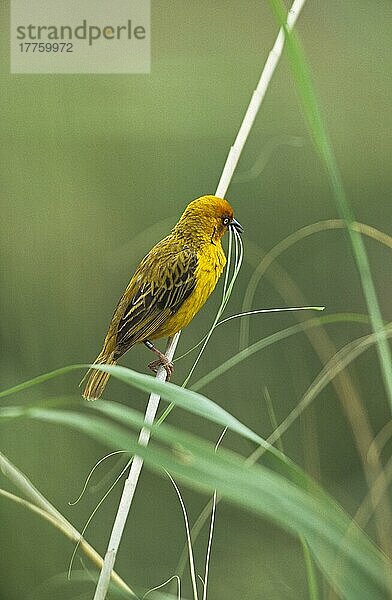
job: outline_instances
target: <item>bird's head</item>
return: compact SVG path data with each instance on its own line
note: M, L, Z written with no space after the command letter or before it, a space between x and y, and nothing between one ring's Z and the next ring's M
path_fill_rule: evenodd
M220 239L226 232L230 228L234 229L241 234L243 229L239 222L235 219L232 207L226 200L212 195L207 195L196 199L187 206L177 225L183 231L187 231L199 238L201 237L208 241L214 242Z

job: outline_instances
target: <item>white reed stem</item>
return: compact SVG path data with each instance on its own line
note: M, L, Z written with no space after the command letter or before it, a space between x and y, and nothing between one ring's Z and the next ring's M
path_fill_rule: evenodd
M284 42L284 32L282 27L266 62L257 86L253 94L234 143L229 152L219 182L215 195L219 197L224 197L229 186L235 169L251 129L283 50ZM112 570L114 566L117 552L143 464L142 458L135 456L127 479L125 484L104 561L93 600L105 600ZM145 416L145 422L151 424L154 420L160 399L159 395L152 393L149 398ZM294 0L287 18L287 28L292 29L304 5L306 0ZM166 354L171 361L176 349L181 331L169 339ZM139 444L146 446L149 440L149 433L144 427L140 433ZM162 381L166 381L166 372L164 368L160 368L156 378Z
M216 196L220 197L224 197L232 178L235 169L257 114L283 51L285 36L283 28L281 28L263 69L257 86L253 93L251 100L241 125L234 143L231 147L216 191ZM287 29L292 29L304 5L306 0L294 0L287 18Z
M143 464L143 459L136 455L133 459L129 474L125 482L122 494L110 538L96 590L95 591L94 600L104 600L108 589L111 573L113 569L117 553L137 484ZM154 422L160 399L158 394L152 393L149 398L145 416L145 424L150 425ZM173 358L181 331L173 337L169 338L165 353L170 362ZM143 427L139 436L139 444L143 446L147 446L150 438L150 432L147 428ZM166 369L162 366L159 368L156 376L157 380L166 381Z

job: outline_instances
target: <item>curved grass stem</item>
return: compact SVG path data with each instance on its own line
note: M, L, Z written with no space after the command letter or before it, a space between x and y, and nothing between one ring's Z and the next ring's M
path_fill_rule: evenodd
M37 489L31 482L5 455L0 452L0 469L4 476L8 478L29 500L29 501L9 493L4 490L1 492L3 496L16 502L23 505L47 520L71 540L79 545L84 554L100 569L103 565L103 560L93 547L84 539L82 535ZM137 598L135 593L113 570L109 575L114 583L123 590L128 593L130 597Z
M382 376L390 410L392 411L392 354L388 340L385 335L381 311L370 265L363 237L356 229L354 213L344 187L343 180L335 154L326 128L317 96L310 68L297 35L286 25L285 6L282 0L270 0L270 4L275 14L276 18L284 33L289 61L296 86L301 101L304 114L310 130L315 147L319 154L322 163L328 176L338 212L344 222L354 259L356 264L363 293L373 331L376 337L376 348L380 364Z

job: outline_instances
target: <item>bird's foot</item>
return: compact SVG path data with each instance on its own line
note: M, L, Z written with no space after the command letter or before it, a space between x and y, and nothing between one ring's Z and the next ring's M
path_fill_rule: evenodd
M169 381L174 371L174 366L172 362L163 354L160 356L158 360L152 361L152 362L148 364L148 366L153 372L157 373L159 368L159 367L163 366L165 368L167 375L167 380Z

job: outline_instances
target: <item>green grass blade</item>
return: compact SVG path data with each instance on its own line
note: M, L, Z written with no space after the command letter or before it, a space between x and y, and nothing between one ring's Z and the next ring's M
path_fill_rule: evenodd
M309 488L306 483L302 486L294 484L270 469L256 465L244 465L243 458L224 449L215 454L213 445L165 424L156 429L148 447L138 445L136 435L131 435L127 429L103 418L69 411L60 411L31 408L26 415L30 418L70 426L114 448L120 447L141 456L149 466L162 475L162 467L187 484L205 491L211 491L215 489L228 500L241 507L269 519L298 536L304 536L319 566L341 597L348 600L384 600L387 589L384 574L385 563L382 555L362 531L353 524L341 508L321 490L317 493L315 484ZM143 418L124 406L101 402L92 406L127 425L132 424L137 430ZM25 409L20 409L22 417Z
M50 372L38 376L7 389L0 392L0 398L6 397L19 392L40 384L68 373L76 370L87 369L93 365L87 364L78 364L63 367Z
M207 419L232 431L256 443L262 454L264 463L287 477L295 475L294 479L297 483L304 484L302 472L281 452L229 413L209 399L195 391L186 389L171 383L161 382L150 376L136 372L125 367L105 365L93 365L97 369L110 372L112 376L130 385L147 392L158 392L163 399L192 413ZM6 396L24 390L58 376L74 371L91 367L91 365L71 365L35 378L3 391L0 396ZM0 409L0 419L4 421L16 418L22 414L19 407L8 406ZM266 346L279 339L279 335L285 337L303 329L303 323L274 334L274 341L266 337ZM99 408L104 407L108 410L116 406L114 402L96 401L89 403L80 400L83 406ZM338 315L338 320L347 320L347 315ZM138 422L140 428L144 426L144 419L140 418ZM153 428L154 436L160 424L156 423ZM30 405L25 411L31 412L35 405ZM329 317L329 322L334 322L335 317ZM137 420L137 413L129 409L133 414ZM314 323L308 322L313 325L317 325L316 319ZM361 317L357 317L361 323ZM308 480L307 485L311 485ZM65 401L61 400L62 405Z
M353 254L359 273L365 299L373 331L377 336L377 350L379 358L385 387L391 410L392 410L392 360L390 347L383 331L383 322L367 254L362 236L354 226L354 215L345 192L342 179L335 155L324 124L308 64L296 33L287 29L285 10L281 0L269 0L278 21L284 30L288 57L308 125L312 134L313 140L328 174L338 210L341 217L345 222L351 244Z
M157 393L164 399L194 414L210 420L231 430L276 454L276 450L268 445L265 440L229 413L209 399L198 393L167 382L162 382L153 377L132 370L125 367L101 364L92 366L97 369L108 372L114 377L143 391ZM0 393L1 398L27 389L51 379L75 370L89 368L93 365L71 365L40 376L8 389ZM13 418L18 415L18 408L6 407L1 411L0 418L5 419ZM98 405L101 401L95 401L93 405ZM139 426L143 426L142 420Z
M309 600L320 600L317 579L317 575L314 562L308 545L304 536L300 536L300 539L303 551L309 595ZM266 386L263 393L273 431L278 428L278 424L274 407L268 388ZM282 453L284 452L283 442L279 436L276 442L277 446Z
M309 596L309 600L320 600L319 588L318 585L316 571L314 561L310 550L305 538L301 536L301 542L303 550L307 577Z
M206 397L191 390L186 389L171 383L159 381L152 377L132 370L125 367L106 365L96 365L95 368L109 373L118 379L143 391L158 393L163 399L197 415L228 428L232 431L258 444L266 445L265 441L259 435L243 424L231 414Z

